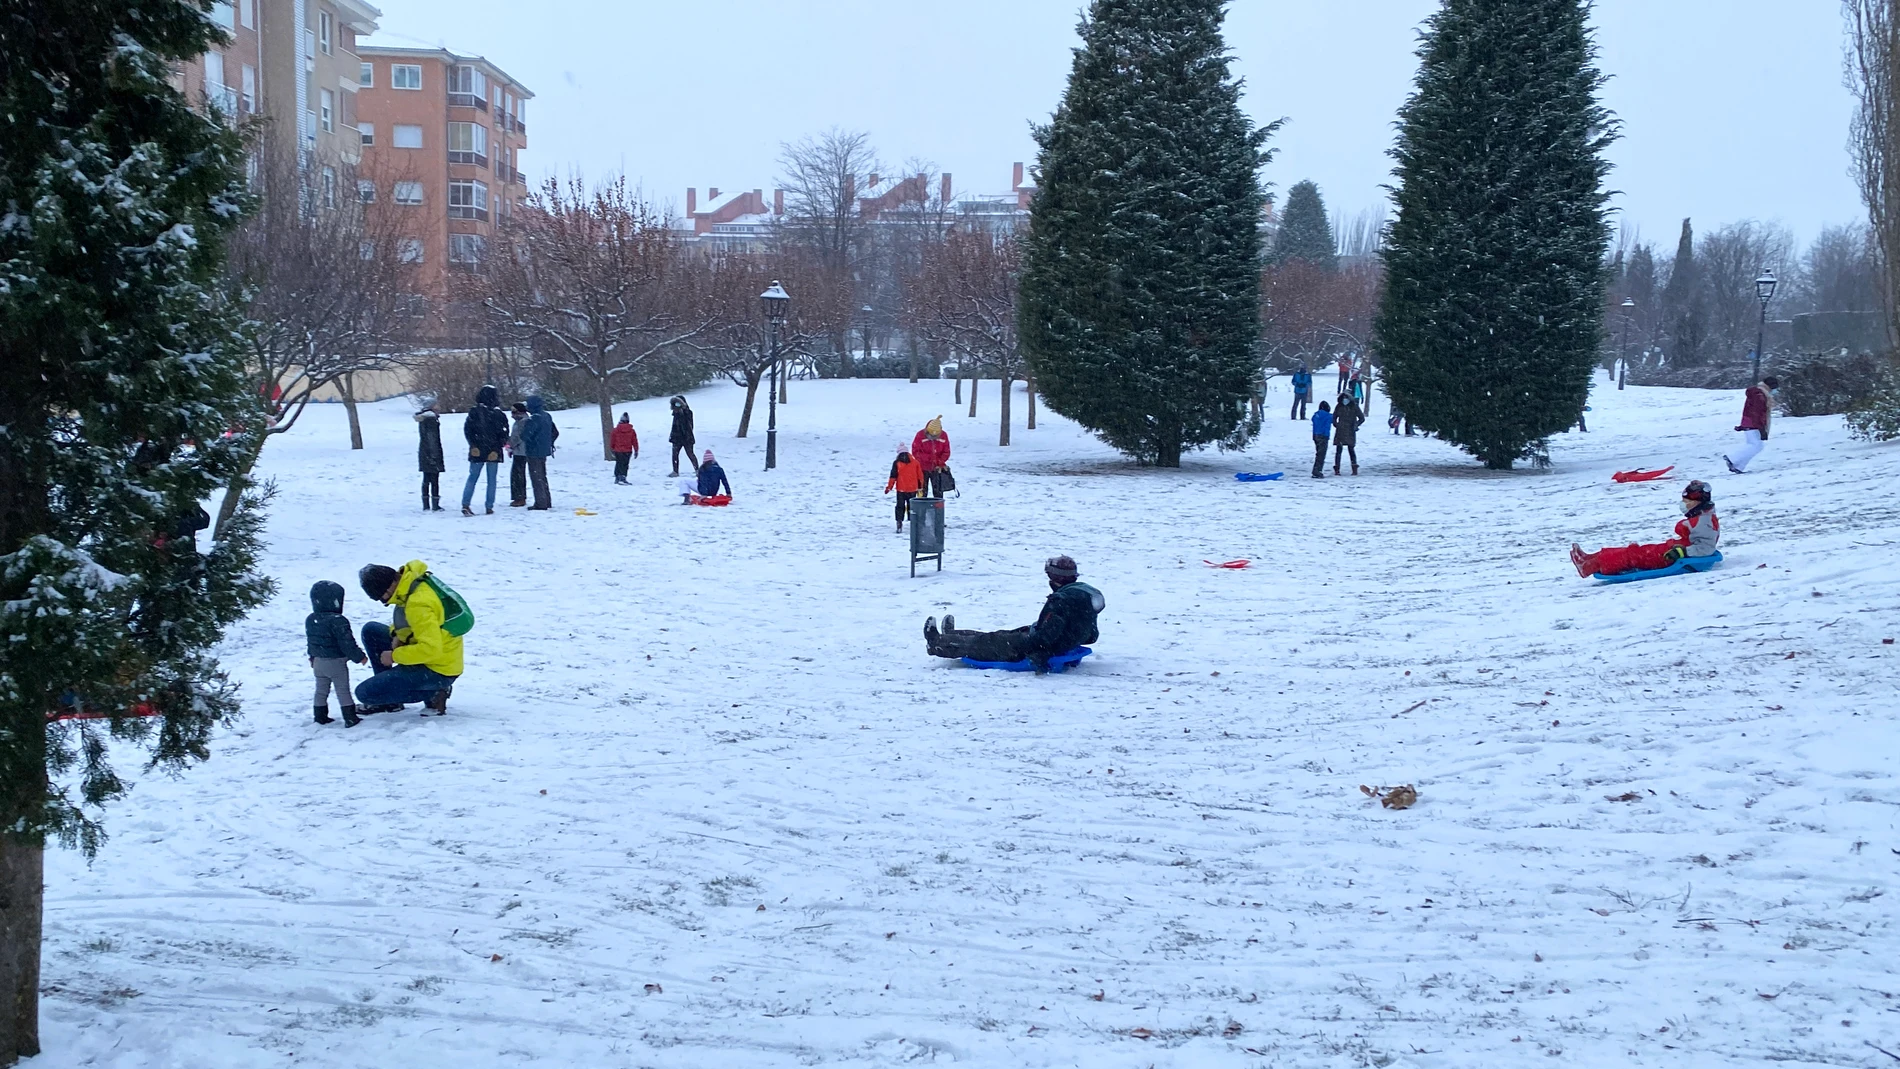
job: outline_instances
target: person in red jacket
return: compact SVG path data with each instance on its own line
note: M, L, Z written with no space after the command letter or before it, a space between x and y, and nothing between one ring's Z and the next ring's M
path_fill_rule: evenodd
M927 423L913 439L911 453L923 471L925 478L921 491L923 496L941 498L946 490L952 487L947 467L951 452L951 446L939 415Z
M896 531L902 533L907 518L909 502L917 496L924 484L924 475L922 467L909 451L900 450L892 464L884 493L889 494L895 489L897 493L895 512Z
M1768 437L1772 410L1771 398L1778 388L1778 379L1770 375L1746 390L1742 420L1735 429L1743 435L1742 445L1731 455L1723 455L1731 473L1741 474L1745 472L1749 463L1761 450Z
M1571 548L1571 559L1581 578L1588 578L1594 575L1614 575L1632 571L1661 569L1685 557L1706 557L1716 554L1720 536L1719 520L1714 510L1711 487L1705 482L1695 479L1684 488L1681 501L1684 518L1677 523L1671 541L1654 544L1633 544L1623 547L1608 547L1593 553L1584 553L1575 542Z
M609 447L615 459L614 480L617 485L628 485L627 475L630 460L638 457L639 445L637 433L631 424L629 413L622 412L618 423L611 432Z

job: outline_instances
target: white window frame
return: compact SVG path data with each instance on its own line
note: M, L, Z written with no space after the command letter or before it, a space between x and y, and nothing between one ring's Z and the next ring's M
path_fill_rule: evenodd
M397 181L392 188L392 202L399 205L408 206L419 206L423 204L425 195L423 183L419 181Z
M374 204L377 199L377 189L373 180L361 177L357 181L360 204Z
M449 262L460 264L480 264L486 252L486 239L481 234L449 234ZM457 250L458 244L464 247L474 246L476 252L472 257L459 256Z
M453 218L463 218L487 221L489 214L489 190L487 184L479 180L456 179L449 183L449 203L448 214ZM464 203L462 194L467 195Z
M423 88L422 81L422 66L418 64L391 64L391 88L398 90L419 91ZM410 80L414 84L404 84Z
M249 29L256 29L256 0L239 0L239 14L242 27Z
M241 96L242 108L244 112L254 114L257 110L257 72L255 67L245 63L241 69Z
M375 124L359 121L358 128L360 145L372 148L375 144Z
M319 89L319 126L325 132L335 132L335 95L331 89Z
M370 61L361 61L359 67L358 86L365 88L374 88L374 78L375 64Z
M232 0L214 0L211 6L211 19L219 26L227 30L236 30L237 14Z
M415 124L397 124L392 126L391 135L391 146L395 148L420 149L424 147L423 134L423 127ZM413 144L405 143L407 135L413 130Z
M325 209L335 209L337 205L337 174L335 168L328 166L323 166L320 177L321 203Z
M318 17L318 48L325 55L333 54L334 22L334 17L329 11L320 11Z
M402 238L398 240L397 250L398 262L406 264L420 264L424 262L424 245L422 240L418 238Z

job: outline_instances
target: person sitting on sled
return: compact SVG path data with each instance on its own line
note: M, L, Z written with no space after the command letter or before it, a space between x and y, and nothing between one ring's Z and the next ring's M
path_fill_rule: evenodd
M1674 538L1667 542L1603 548L1594 553L1584 553L1575 542L1571 548L1571 559L1580 577L1588 578L1594 575L1614 575L1635 571L1662 569L1684 558L1708 557L1715 554L1720 537L1719 520L1714 509L1711 487L1704 481L1692 480L1684 489L1681 500L1684 517L1675 527Z
M1090 585L1078 581L1078 567L1071 557L1063 555L1048 559L1044 570L1052 590L1035 625L1005 631L987 632L955 630L953 616L945 615L941 631L934 616L925 622L924 633L930 655L952 659L967 657L980 661L1013 662L1027 659L1039 675L1049 671L1048 658L1098 640L1097 617L1106 604L1102 594Z

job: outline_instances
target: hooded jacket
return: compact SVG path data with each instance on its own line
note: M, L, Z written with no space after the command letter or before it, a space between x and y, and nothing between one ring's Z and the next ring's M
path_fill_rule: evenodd
M923 483L923 471L921 466L910 453L902 453L893 461L885 490L887 494L893 489L906 493L914 494L921 491Z
M421 665L444 676L457 677L463 673L463 639L441 630L445 615L443 604L432 588L421 580L429 568L422 560L412 560L403 566L399 574L394 593L387 604L400 611L403 626L396 631L392 659L396 665Z
M342 613L345 591L341 584L326 580L314 584L310 592L312 611L306 619L307 656L311 658L340 658L355 661L366 660L366 655L357 642L348 619Z
M1762 384L1758 383L1748 388L1745 394L1744 409L1740 424L1735 428L1737 431L1758 430L1763 440L1768 440L1771 417L1771 408L1768 390Z
M1068 583L1052 592L1046 600L1041 615L1031 629L1025 656L1045 658L1098 640L1097 617L1105 607L1105 600L1101 593L1090 585L1078 581Z
M610 451L614 453L636 453L639 448L637 432L630 422L620 422L613 427L610 437Z
M699 495L705 497L713 496L723 491L728 496L732 494L731 486L723 469L715 460L704 460L699 467L697 477L697 487Z
M1291 382L1295 395L1299 397L1305 397L1310 394L1313 378L1312 373L1303 367L1294 373Z
M1338 445L1356 445L1356 433L1365 420L1357 400L1349 396L1345 401L1337 406L1334 413L1332 437L1333 442Z
M425 411L416 414L419 432L418 462L420 471L426 473L442 473L445 469L444 447L441 440L439 418L433 411Z
M508 440L508 419L498 406L498 390L492 385L484 385L478 393L476 405L470 410L465 420L464 433L469 446L469 460L483 462L499 462L502 458L502 451Z
M676 396L672 401L672 421L668 444L690 446L695 443L694 422L694 414L683 398Z
M550 415L544 409L542 399L537 395L526 398L528 415L522 424L520 453L530 459L543 459L551 455L558 433Z

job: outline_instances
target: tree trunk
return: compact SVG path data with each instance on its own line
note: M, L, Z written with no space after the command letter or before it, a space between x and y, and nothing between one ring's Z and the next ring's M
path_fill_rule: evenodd
M268 434L241 466L227 486L214 523L212 537L215 542L221 535L226 525L234 515L241 501L242 493L251 486L250 476L259 460L264 442L268 441Z
M43 845L25 843L8 836L0 836L0 1066L13 1065L18 1058L39 1055L38 1011L43 901Z
M1171 438L1159 442L1158 447L1157 466L1169 468L1179 468L1181 464L1182 448L1178 438Z
M742 439L748 436L749 426L754 410L755 399L759 388L763 371L749 367L746 372L746 395L736 436Z
M853 378L853 357L848 336L843 333L835 333L832 337L833 348L840 359L839 378Z
M919 380L919 347L914 334L907 334L907 342L909 361L909 382L915 385Z
M353 375L345 374L338 381L339 389L347 414L352 450L362 450L364 446L358 410L353 387Z
M864 357L867 365L872 363L874 359L873 337L868 329L864 333Z
M959 364L956 372L953 403L960 406L963 402L963 369L961 364Z
M979 374L973 370L970 378L968 418L974 418L977 414L978 387L981 380Z
M614 423L612 409L612 395L609 376L602 376L597 381L597 402L601 426L603 459L612 462L611 436Z
M789 362L781 355L778 368L778 404L784 404L788 403Z
M1011 375L1005 373L999 376L999 385L1001 389L999 446L1006 447L1010 445L1011 420L1011 397L1013 382Z
M1037 412L1036 395L1036 386L1034 376L1026 376L1027 394L1027 424L1026 429L1031 430L1036 429L1036 416Z

